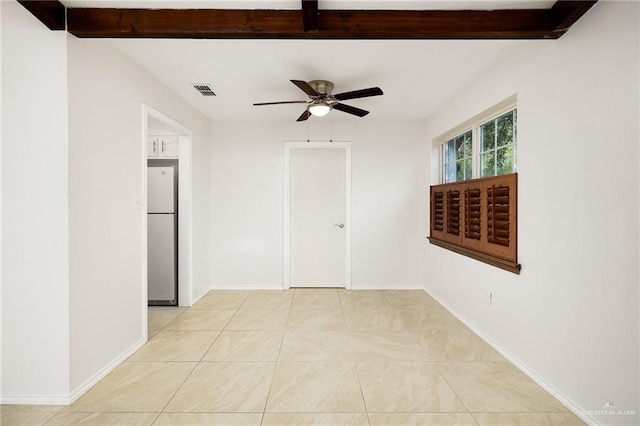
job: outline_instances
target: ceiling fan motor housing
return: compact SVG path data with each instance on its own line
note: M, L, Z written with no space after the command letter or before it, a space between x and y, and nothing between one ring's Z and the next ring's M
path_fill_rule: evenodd
M324 80L314 80L307 82L317 93L321 95L321 97L325 97L330 96L334 87L334 83Z

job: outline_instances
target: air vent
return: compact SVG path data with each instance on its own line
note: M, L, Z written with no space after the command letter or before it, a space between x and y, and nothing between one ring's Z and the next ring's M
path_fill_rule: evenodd
M193 84L193 87L197 90L204 96L216 96L216 95L212 90L209 85L205 84Z

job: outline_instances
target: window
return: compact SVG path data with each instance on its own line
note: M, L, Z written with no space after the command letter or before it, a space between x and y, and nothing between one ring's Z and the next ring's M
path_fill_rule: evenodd
M441 148L441 182L446 183L460 182L472 179L496 176L515 173L517 169L517 110L515 104L515 96L466 122L436 140L440 140Z
M441 158L442 184L431 186L430 193L431 205L429 242L439 246L515 273L521 272L517 257L517 176L516 172L517 124L517 113L515 96L482 113L435 140L441 147Z
M472 131L468 132L444 142L443 146L444 156L444 182L446 183L467 180L472 178Z
M480 177L488 177L514 173L516 170L516 162L517 110L515 109L507 113L484 124L479 127L480 143Z

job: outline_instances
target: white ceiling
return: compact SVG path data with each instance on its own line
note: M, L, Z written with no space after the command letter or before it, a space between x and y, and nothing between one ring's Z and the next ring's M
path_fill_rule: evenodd
M379 86L384 92L384 96L351 100L344 103L372 111L364 120L405 119L423 119L479 76L517 49L523 48L532 43L553 43L553 41L498 41L422 40L416 41L376 40L190 40L121 39L108 41L168 86L176 93L204 114L214 120L294 120L305 110L302 104L254 107L251 103L308 99L306 95L288 80L293 79L305 80L324 79L335 83L334 93ZM544 1L329 1L320 0L320 8L354 8L358 5L368 9L380 8L431 9L444 5L456 8L471 4L482 9L497 5L502 8L525 7L548 7L554 2ZM180 1L181 6L228 8L299 8L300 0L254 1ZM64 5L76 7L96 6L127 7L173 7L177 2L150 0L128 1L66 0ZM218 96L204 98L192 87L191 83L208 83ZM333 110L332 119L362 120L362 119Z

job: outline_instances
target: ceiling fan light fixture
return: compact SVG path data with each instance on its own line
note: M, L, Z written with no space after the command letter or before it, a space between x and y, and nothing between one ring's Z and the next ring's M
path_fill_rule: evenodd
M318 117L322 117L327 115L330 112L331 108L324 100L320 100L309 105L308 110L311 114Z
M383 91L379 87L375 87L336 94L332 95L333 83L325 80L313 80L308 82L301 80L289 80L295 85L304 92L311 99L306 101L302 100L254 103L254 106L274 105L283 104L307 104L304 112L298 117L297 122L306 121L312 116L322 117L327 115L333 109L362 118L370 113L368 111L341 103L346 100L370 97L383 95Z

